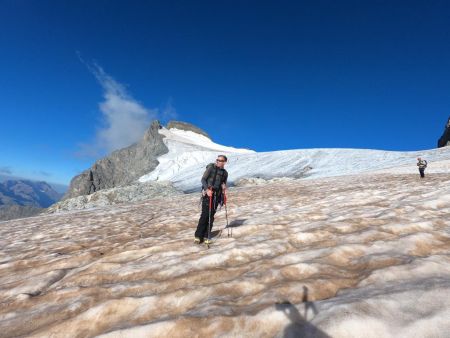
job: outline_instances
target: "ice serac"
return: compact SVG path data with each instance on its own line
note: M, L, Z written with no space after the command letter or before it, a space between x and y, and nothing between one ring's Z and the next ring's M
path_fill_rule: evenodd
M438 141L438 148L450 145L450 117L449 117L443 134L439 140Z
M72 179L69 189L63 199L73 198L78 196L87 195L100 190L105 189L113 188L130 184L143 175L155 169L159 163L157 158L169 151L163 141L164 136L157 132L162 127L159 121L153 121L151 125L139 142L125 148L115 151L106 157L97 161L92 167Z

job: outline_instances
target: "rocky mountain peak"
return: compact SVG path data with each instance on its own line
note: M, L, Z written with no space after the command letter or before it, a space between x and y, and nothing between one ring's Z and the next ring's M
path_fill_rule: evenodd
M442 135L438 141L438 147L440 147L449 146L450 144L450 117L449 117L445 127L444 131Z
M160 122L161 121L155 120L151 123L151 125L150 126L145 133L143 137L140 141L141 142L138 143L143 144L150 142L153 142L154 139L159 137L159 135L158 130L162 128L163 127Z
M159 121L154 120L140 141L125 148L120 149L113 152L109 155L95 162L91 167L72 179L68 190L63 199L73 198L79 196L88 195L100 190L113 188L130 184L143 175L155 169L159 163L157 158L169 151L163 141L163 135L159 134L158 130L162 127Z
M167 125L167 129L175 128L180 130L191 131L204 136L210 139L212 138L203 130L189 123L178 121L170 121Z
M157 158L169 151L163 140L165 136L159 133L163 126L158 120L154 120L145 133L140 141L125 148L114 151L109 155L95 162L91 167L72 179L70 186L63 199L73 198L79 196L88 195L103 189L109 189L132 184L140 177L154 170L159 164ZM167 129L175 128L181 130L192 131L210 138L206 132L191 124L179 121L170 121L167 126Z
M91 167L72 179L70 186L63 199L73 198L79 196L88 195L103 189L108 189L132 184L140 177L154 170L159 164L157 158L162 155L167 153L168 149L163 141L164 136L158 132L163 127L159 121L155 120L151 124L139 142L122 149L117 150L105 157L95 162ZM192 131L210 138L206 132L191 124L179 121L170 121L167 126L167 129L175 128L185 130Z

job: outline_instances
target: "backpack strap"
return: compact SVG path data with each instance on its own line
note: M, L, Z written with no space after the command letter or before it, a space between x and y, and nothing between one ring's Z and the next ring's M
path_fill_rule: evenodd
M220 183L224 184L225 182L225 185L228 178L228 172L224 169L223 168L222 182Z
M216 180L217 176L217 172L219 168L217 167L215 167L215 171L212 183L213 188L215 185Z

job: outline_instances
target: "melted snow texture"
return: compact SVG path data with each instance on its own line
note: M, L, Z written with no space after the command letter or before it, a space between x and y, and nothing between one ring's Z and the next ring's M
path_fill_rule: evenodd
M159 165L155 170L139 179L142 182L157 180L165 180L173 182L176 188L188 192L201 190L200 178L204 171L206 164L213 162L218 154L223 153L227 155L229 160L226 168L229 172L229 182L231 183L243 178L257 177L267 179L286 177L299 178L319 178L346 175L352 175L385 170L393 172L394 168L399 173L417 173L416 158L420 156L426 159L429 163L426 173L439 173L450 172L450 147L423 151L407 152L400 152L360 149L311 149L265 152L258 153L248 150L222 146L213 142L205 136L189 131L162 128L159 132L165 136L164 142L170 151L158 158ZM440 164L436 162L446 161Z
M352 176L304 181L278 182L257 187L231 189L229 193L228 215L233 237L227 237L227 229L219 233L226 223L224 210L218 212L213 233L215 241L210 249L191 243L199 213L198 195L187 195L101 209L56 214L0 223L0 336L63 337L189 337L275 337L448 337L450 327L450 177L433 173L422 181L415 175Z

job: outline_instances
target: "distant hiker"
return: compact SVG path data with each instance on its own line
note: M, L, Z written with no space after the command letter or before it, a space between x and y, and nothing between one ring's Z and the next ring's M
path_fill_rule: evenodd
M425 173L425 169L427 166L427 162L426 160L422 160L420 157L416 159L418 160L417 166L418 166L421 178L424 178L425 176L424 171Z
M227 161L227 157L224 155L219 155L215 163L212 163L207 166L201 180L202 186L202 211L195 234L195 243L199 244L203 242L209 245L211 242L211 231L214 220L214 216L222 194L226 189L228 174L224 167Z

